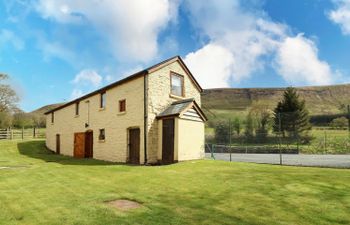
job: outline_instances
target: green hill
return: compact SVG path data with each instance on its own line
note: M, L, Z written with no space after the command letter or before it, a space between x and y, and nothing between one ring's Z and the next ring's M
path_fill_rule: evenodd
M44 106L35 110L31 111L30 114L34 115L43 116L45 112L46 112L62 105L63 104L65 103L55 103L57 104L52 104Z
M218 89L205 89L202 94L202 105L209 118L213 120L237 117L244 117L251 107L255 104L260 104L268 106L272 110L281 98L285 89L286 88L220 88ZM346 84L342 85L322 86L297 87L298 94L306 101L306 106L310 113L310 115L330 115L339 114L344 112L347 104L350 104L350 84Z

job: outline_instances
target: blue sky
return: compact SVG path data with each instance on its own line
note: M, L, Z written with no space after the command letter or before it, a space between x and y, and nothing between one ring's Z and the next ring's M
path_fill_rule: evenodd
M204 88L227 87L266 87L337 84L350 82L350 0L283 0L249 1L227 0L192 1L186 0L107 0L103 1L93 0L58 1L46 0L0 1L0 72L10 74L13 87L19 92L21 98L20 107L27 112L47 104L67 101L124 77L171 56L180 55L184 60L199 82Z

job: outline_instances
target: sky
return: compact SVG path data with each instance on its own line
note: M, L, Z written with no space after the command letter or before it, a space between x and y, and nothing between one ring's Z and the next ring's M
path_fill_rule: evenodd
M5 0L0 2L0 72L8 74L11 78L10 84L17 90L21 98L19 105L24 111L30 111L45 105L71 100L175 55L180 55L203 88L242 87L271 87L324 85L350 83L350 0L209 0L203 1L175 0L14 0Z

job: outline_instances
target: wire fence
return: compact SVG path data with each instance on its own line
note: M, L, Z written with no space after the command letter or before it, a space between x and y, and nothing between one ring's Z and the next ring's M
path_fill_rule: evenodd
M238 122L234 120L221 121L206 130L206 155L208 158L219 159L229 161L242 161L278 164L303 165L334 166L350 167L350 133L348 127L348 118L344 119L338 123L331 124L321 127L311 126L308 121L292 122L293 116L288 115L284 115L277 118L269 118L264 122L261 116L256 118L251 119L251 121Z
M32 128L21 128L23 129L14 128L0 129L0 140L4 140L21 139L43 138L45 138L45 129L43 128L38 128L34 127Z

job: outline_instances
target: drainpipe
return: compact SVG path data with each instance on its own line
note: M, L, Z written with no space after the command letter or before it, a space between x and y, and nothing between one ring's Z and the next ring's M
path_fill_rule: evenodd
M148 85L147 80L148 72L146 72L144 76L144 163L146 166L147 162L147 130L148 110L147 105L148 97L147 93Z

